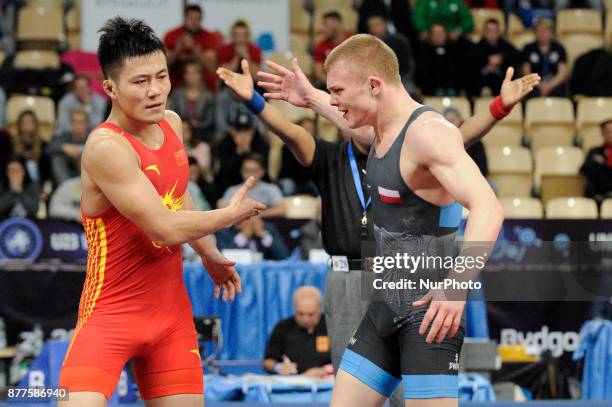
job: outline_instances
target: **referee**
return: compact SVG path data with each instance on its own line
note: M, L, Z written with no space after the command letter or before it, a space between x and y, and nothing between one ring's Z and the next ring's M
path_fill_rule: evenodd
M314 138L303 128L290 122L277 108L266 103L262 96L253 90L253 82L246 60L242 61L242 74L232 72L222 68L216 70L219 76L269 128L283 140L319 190L322 201L322 233L324 250L331 255L333 272L328 274L325 296L326 321L331 343L332 363L336 372L349 339L358 326L369 302L362 300L361 285L361 240L373 241L373 233L369 215L370 201L365 183L365 171L368 155L373 138L373 131L370 127L354 130L349 128L338 110L329 103L330 95L312 86L294 59L291 71L270 61L265 62L276 74L259 72L258 77L264 81L257 84L270 92L264 95L270 99L284 100L298 107L307 107L334 123L344 135L351 136L348 141L333 143ZM502 86L501 97L506 113L527 94L532 82L538 80L538 75L529 75L512 81L513 71L510 67ZM469 145L483 137L501 117L497 111L487 111L471 117L460 128L465 145Z

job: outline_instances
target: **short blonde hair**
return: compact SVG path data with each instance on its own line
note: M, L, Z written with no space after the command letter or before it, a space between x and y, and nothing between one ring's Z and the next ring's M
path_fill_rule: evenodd
M354 71L361 77L365 79L371 75L376 75L386 81L397 84L401 83L398 59L393 50L381 40L374 36L369 34L359 34L351 37L343 42L331 51L327 57L324 64L324 69L327 73L332 66L340 61L349 61L355 67Z

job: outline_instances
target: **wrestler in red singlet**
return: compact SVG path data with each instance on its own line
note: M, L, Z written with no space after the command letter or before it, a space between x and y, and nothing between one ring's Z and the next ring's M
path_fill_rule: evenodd
M57 404L62 407L104 407L114 391L122 369L128 360L134 359L136 382L147 407L201 407L203 403L203 376L191 306L182 278L181 244L188 243L200 257L215 285L215 296L232 300L240 290L240 278L231 262L220 253L211 237L217 230L237 224L259 214L266 207L246 196L255 182L251 177L231 198L227 207L208 211L197 211L187 188L189 173L188 159L181 140L182 125L178 115L165 109L171 86L163 44L150 27L139 20L114 17L102 27L98 55L105 77L103 88L111 100L112 108L107 121L93 130L88 137L81 158L81 211L88 244L87 275L80 303L76 328L62 367L59 385L68 387L70 398Z
M152 241L142 230L119 213L113 206L99 216L92 217L82 214L89 249L86 280L80 302L77 326L64 363L60 384L69 386L71 392L92 390L86 383L89 379L102 389L106 397L110 398L125 363L135 357L136 378L143 398L159 397L178 390L182 393L203 393L203 379L191 306L182 278L181 246L163 247ZM156 189L163 204L169 209L175 211L182 208L189 175L186 153L181 142L166 120L159 123L164 135L163 145L157 150L151 149L109 121L98 127L110 129L129 141L139 158L141 169ZM169 375L183 378L181 388L160 388L155 385Z

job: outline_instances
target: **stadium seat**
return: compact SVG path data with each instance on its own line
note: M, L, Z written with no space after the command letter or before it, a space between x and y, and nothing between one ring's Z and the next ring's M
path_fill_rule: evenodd
M598 216L597 204L593 199L581 197L566 197L564 198L557 198L553 199L546 204L546 219L596 219Z
M513 46L519 50L521 50L528 44L535 41L535 34L531 31L525 31L509 35L508 40Z
M567 53L568 63L570 70L572 69L576 59L580 56L591 50L602 47L604 43L602 35L582 34L571 34L564 37L562 41Z
M0 50L0 65L2 65L6 57L6 54L4 50Z
M572 145L575 131L575 123L573 106L571 100L565 98L543 97L529 99L526 104L525 119L525 130L527 138L530 143L532 150L536 151L540 148L545 147L563 145Z
M28 0L25 2L27 6L51 8L63 9L65 1L66 0Z
M308 54L310 45L310 37L307 33L301 34L303 33L290 33L290 49L293 53L304 54L304 53Z
M506 36L509 37L518 34L523 33L529 30L525 27L520 18L518 18L514 13L508 13L508 25L506 31Z
M304 0L292 0L290 4L290 29L291 33L306 33L306 34L310 31L311 19L310 15L304 7Z
M343 30L347 33L355 33L357 28L358 16L354 9L347 7L335 7L326 4L324 7L316 8L314 12L314 25L313 30L315 37L315 43L321 38L321 34L323 22L323 15L331 11L338 11L342 17L342 22Z
M296 196L288 197L285 199L286 211L286 218L291 219L313 219L317 217L318 211L320 204L319 198L317 198L307 195L298 195Z
M21 112L27 110L32 110L36 115L38 119L40 127L40 133L42 138L47 141L51 137L55 122L55 105L51 98L43 96L34 96L16 95L10 97L7 102L7 118L10 131L15 132L15 125L18 117Z
M499 197L527 197L531 195L533 180L533 166L531 153L528 148L517 146L507 146L488 148L486 151L489 174L488 178L494 184L496 192Z
M473 40L479 40L482 35L484 28L485 22L490 19L495 19L499 22L501 34L505 32L505 20L504 15L502 11L498 9L478 8L471 9L474 22L474 29L471 36Z
M581 144L582 149L586 155L592 148L602 146L604 142L603 136L599 133L594 132L590 133L587 133L582 137Z
M339 138L339 130L333 123L321 116L318 116L317 123L317 127L318 137L323 140L333 142L337 142Z
M535 154L535 160L534 183L536 191L540 191L543 183L543 177L547 176L547 187L541 192L546 192L546 198L557 195L561 189L569 188L576 189L579 182L579 170L584 160L584 154L582 150L576 147L570 146L565 146L561 147L551 147L539 149ZM565 179L566 184L560 183L559 179ZM542 201L545 205L548 200L543 197ZM578 195L582 195L583 191L579 190Z
M323 8L331 8L331 7L352 9L354 4L354 0L313 0L313 5L315 10Z
M607 198L602 202L600 212L600 217L603 219L612 219L612 198Z
M66 13L65 20L66 32L71 32L80 31L80 9L77 7L73 7Z
M16 38L21 42L61 42L65 39L64 31L63 10L60 8L47 8L40 6L28 6L20 9L18 15L18 22Z
M602 35L602 15L600 11L589 9L565 9L557 11L556 22L556 27L557 35L563 42L564 36L571 34L587 34Z
M577 104L577 112L576 119L578 140L584 142L584 138L589 138L589 140L601 139L601 133L600 124L606 120L612 120L612 97L602 98L604 97L582 97Z
M504 211L504 217L507 219L541 219L543 216L543 207L541 202L538 198L524 197L504 197L499 199L499 201Z
M465 120L472 116L470 103L468 99L464 97L441 97L425 96L423 99L423 103L432 107L442 114L446 108L452 107L458 110L464 120Z
M497 123L482 140L486 148L509 146L520 146L521 144L523 129L523 109L520 103L515 106L510 114L505 118ZM475 115L488 110L493 97L480 97L476 99L474 106L474 113Z
M60 65L59 55L55 51L45 50L24 50L17 52L13 64L15 68L45 69L59 69Z

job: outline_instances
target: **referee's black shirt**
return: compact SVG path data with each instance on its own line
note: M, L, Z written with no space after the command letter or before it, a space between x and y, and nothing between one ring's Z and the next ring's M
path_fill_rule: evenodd
M317 138L314 159L312 165L307 171L320 192L322 201L322 235L324 248L328 254L346 256L350 259L361 259L361 221L363 210L355 186L349 161L347 148L348 142L332 143ZM368 154L361 154L354 145L353 147L366 203L369 197L365 181L365 172ZM367 240L373 240L372 224L368 215L368 229Z

